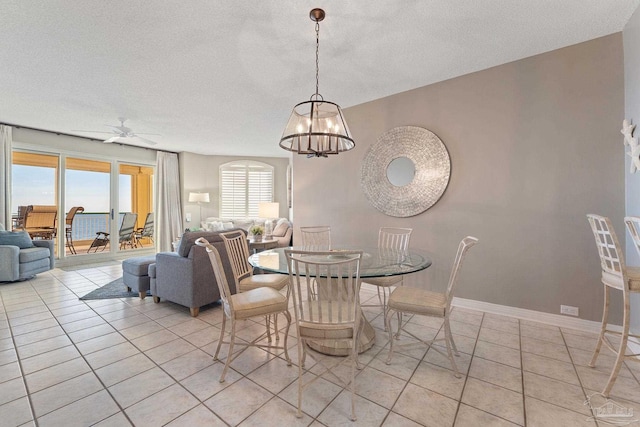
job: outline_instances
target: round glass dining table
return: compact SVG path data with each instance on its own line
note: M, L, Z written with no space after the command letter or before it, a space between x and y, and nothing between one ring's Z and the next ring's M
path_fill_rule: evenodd
M340 256L340 250L362 250L363 254L360 267L360 278L366 282L366 278L390 276L413 273L428 268L432 262L428 256L421 251L413 249L402 251L380 248L366 248L343 247L331 251L337 254L328 256ZM266 272L288 274L287 260L284 252L286 248L277 248L253 254L249 258L249 263L254 267ZM360 337L359 352L365 351L372 347L375 341L375 330L363 314L364 327ZM318 346L318 350L322 347L322 352L330 354L343 356L348 354L349 348L337 346L328 351L326 346ZM304 249L301 247L293 247L293 249Z

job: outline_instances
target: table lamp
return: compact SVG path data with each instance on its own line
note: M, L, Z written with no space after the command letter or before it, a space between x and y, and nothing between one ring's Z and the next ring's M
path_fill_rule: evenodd
M200 222L202 222L201 205L201 203L208 203L210 202L209 193L203 193L189 192L188 202L193 203L197 203L199 207L200 211Z
M265 219L265 239L269 240L273 238L272 231L273 233L273 218L279 218L279 203L275 202L260 202L258 208L259 206L258 216Z

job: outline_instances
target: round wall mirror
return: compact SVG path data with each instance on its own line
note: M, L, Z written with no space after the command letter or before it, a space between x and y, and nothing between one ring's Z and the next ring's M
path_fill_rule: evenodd
M415 165L412 160L407 157L399 157L392 160L387 167L387 178L392 185L399 187L405 186L409 184L413 181L415 174Z
M391 129L382 134L366 153L361 168L361 186L366 197L375 208L388 215L396 217L407 217L420 214L435 204L443 194L449 182L451 166L449 155L445 146L438 136L426 129L412 126L405 126Z

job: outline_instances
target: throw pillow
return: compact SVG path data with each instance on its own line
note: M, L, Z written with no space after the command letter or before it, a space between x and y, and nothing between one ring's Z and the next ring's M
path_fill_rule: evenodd
M286 233L288 229L290 226L289 222L286 220L282 221L281 219L277 224L275 228L272 233L274 236L283 237Z
M6 245L17 246L21 249L31 248L34 247L32 240L29 234L25 231L12 232L6 231L0 231L0 245Z

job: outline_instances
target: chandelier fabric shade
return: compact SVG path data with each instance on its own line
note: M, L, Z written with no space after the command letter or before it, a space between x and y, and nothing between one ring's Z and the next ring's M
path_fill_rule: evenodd
M319 22L325 18L325 11L317 8L310 11L310 19L316 23L316 90L309 100L298 104L294 107L288 122L281 137L279 145L283 149L312 157L326 157L330 154L335 154L355 148L355 143L351 135L342 111L338 104L324 100L319 91Z

